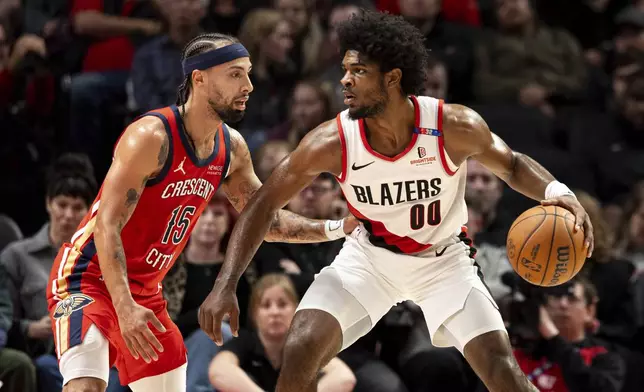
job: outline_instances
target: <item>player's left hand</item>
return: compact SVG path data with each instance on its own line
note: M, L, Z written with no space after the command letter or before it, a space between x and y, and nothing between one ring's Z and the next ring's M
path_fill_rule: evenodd
M344 234L349 235L359 226L360 222L352 215L350 215L344 218L343 226Z
M575 221L574 232L576 232L583 227L585 238L584 246L587 250L587 257L591 257L594 249L594 242L593 227L589 217L583 206L581 205L576 197L571 195L565 195L554 198L541 201L542 205L547 206L549 205L563 207L575 215Z

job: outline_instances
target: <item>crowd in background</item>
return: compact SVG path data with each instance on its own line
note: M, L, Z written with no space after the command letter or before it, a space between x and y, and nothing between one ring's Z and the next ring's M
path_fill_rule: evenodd
M1 0L0 7L0 161L1 172L0 237L0 377L3 392L62 391L45 294L50 269L60 244L69 240L93 200L108 169L114 143L126 125L141 113L174 103L183 76L180 59L183 46L199 32L220 32L237 36L251 54L253 91L243 121L230 125L241 132L250 147L257 174L262 181L312 128L344 109L336 27L364 6L401 15L423 32L430 57L423 94L473 107L512 148L532 156L576 192L595 226L595 251L574 282L553 290L537 289L517 279L505 256L505 238L512 220L535 203L511 190L477 161L467 161L468 232L478 250L475 257L506 321L520 367L541 391L644 391L644 157L644 0L37 0ZM263 243L238 288L243 333L235 339L224 324L225 346L218 347L198 328L197 311L219 272L236 214L223 195L217 194L199 219L187 247L163 283L169 312L184 336L188 352L188 391L275 390L284 339L299 299L320 269L332 262L344 240L318 244ZM432 347L420 309L412 303L397 304L365 337L333 359L320 375L320 391L424 392L447 391L486 391L456 349ZM285 207L309 218L337 219L349 213L334 176L323 174ZM113 369L107 390L124 391Z

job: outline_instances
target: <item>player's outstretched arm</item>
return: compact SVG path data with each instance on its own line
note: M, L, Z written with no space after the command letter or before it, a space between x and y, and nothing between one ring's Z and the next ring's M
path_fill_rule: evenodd
M119 317L119 322L126 344L135 358L142 357L147 362L158 357L154 351L145 341L149 341L158 351L163 349L148 327L146 323L151 322L157 329L163 332L164 328L151 310L140 307L134 301L129 288L126 266L126 256L121 238L121 231L131 216L147 181L163 167L169 151L169 141L164 130L162 121L153 117L145 117L129 126L121 137L115 150L113 161L102 186L94 236L101 273Z
M545 205L559 205L571 211L576 217L575 231L584 228L586 238L585 243L590 257L593 247L593 231L592 224L585 210L577 200L573 192L563 184L555 180L554 176L546 169L533 159L526 155L511 149L501 138L490 131L488 126L478 113L473 110L461 105L445 105L443 123L445 142L445 147L451 159L457 164L462 164L469 158L476 159L503 180L513 189Z
M323 220L308 219L286 210L279 209L273 213L268 231L263 239L270 242L307 243L323 242L338 239L341 235L329 238L326 229L331 228L342 228L345 234L349 234L359 223L353 218L346 218L342 225ZM236 130L231 130L232 167L222 187L229 200L238 212L242 212L249 201L262 185L254 170L249 150L243 137ZM338 147L337 154L341 151Z
M243 192L246 204L237 207L243 209L230 238L224 263L212 291L201 306L199 313L199 322L202 329L218 344L222 344L221 323L226 314L230 314L230 325L234 335L237 331L239 310L235 295L237 283L261 243L273 225L276 213L291 199L323 172L339 175L342 169L341 158L342 150L335 120L323 124L308 134L294 151L277 166L265 184L259 187L259 181L252 185L243 185L260 188L256 191ZM229 195L233 201L237 194L231 192L230 188L239 188L243 177L231 178L227 186ZM286 231L295 230L298 226L281 218L277 221L289 227ZM325 236L324 229L319 227L316 236ZM287 236L296 238L298 234L294 232ZM294 219L300 219L305 223L303 218L293 215ZM310 239L314 234L306 234Z

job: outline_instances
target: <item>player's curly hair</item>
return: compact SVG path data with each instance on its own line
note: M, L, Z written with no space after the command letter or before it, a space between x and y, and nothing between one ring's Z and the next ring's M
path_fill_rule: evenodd
M351 50L357 51L379 66L382 72L387 72L398 67L402 71L401 86L402 92L406 95L419 94L425 82L428 53L424 45L424 37L418 29L406 21L402 17L376 11L361 9L360 13L355 15L339 27L338 31L341 53Z
M182 61L193 56L213 50L221 47L220 43L224 42L230 44L239 43L239 40L235 37L219 33L206 33L199 35L186 44L182 52L181 59ZM186 103L190 94L190 90L192 85L191 75L189 75L184 77L184 79L178 90L176 105L182 105Z

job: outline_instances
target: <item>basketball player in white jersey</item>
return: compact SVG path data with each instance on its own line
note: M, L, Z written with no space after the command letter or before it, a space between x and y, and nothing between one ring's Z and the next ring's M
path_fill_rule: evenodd
M593 245L592 227L587 215L572 192L532 159L511 149L490 130L478 114L464 106L448 104L433 98L412 96L423 84L426 54L421 33L399 17L365 10L339 29L346 73L342 79L349 108L308 134L293 153L280 164L246 207L232 233L225 261L212 292L200 310L200 325L217 343L221 343L220 323L225 314L237 315L236 284L261 242L275 212L324 171L337 176L352 212L363 223L346 240L343 248L330 266L323 269L302 299L288 334L277 388L278 392L314 391L319 370L340 351L368 332L393 305L404 300L412 300L422 308L434 345L457 347L490 391L524 392L537 390L521 371L512 354L508 336L498 309L482 279L463 226L468 221L464 197L467 158L477 159L514 189L535 200L568 208L576 217L576 230L584 229L589 256ZM338 238L342 236L341 225L337 225Z

